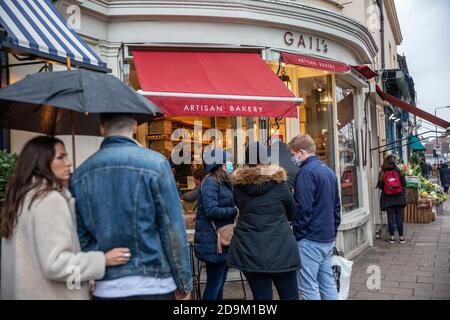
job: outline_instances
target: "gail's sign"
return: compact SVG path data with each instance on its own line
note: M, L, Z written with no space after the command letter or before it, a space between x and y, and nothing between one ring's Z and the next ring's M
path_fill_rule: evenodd
M315 37L306 35L301 33L294 33L289 31L284 33L283 38L285 44L289 47L300 48L326 54L329 50L327 40L319 37Z

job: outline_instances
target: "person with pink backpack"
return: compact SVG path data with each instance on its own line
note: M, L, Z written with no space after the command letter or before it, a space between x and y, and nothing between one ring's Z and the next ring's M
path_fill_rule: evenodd
M399 234L399 241L401 244L405 243L403 223L403 210L406 205L406 197L405 193L406 181L404 177L396 165L393 155L386 157L383 163L381 173L380 171L377 187L382 191L380 201L381 210L386 211L388 219L388 227L390 235L390 240L388 241L392 244L395 243L395 225Z

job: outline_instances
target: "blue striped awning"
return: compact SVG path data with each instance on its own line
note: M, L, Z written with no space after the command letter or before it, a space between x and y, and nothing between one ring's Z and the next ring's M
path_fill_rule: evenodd
M1 46L17 51L35 55L47 59L65 63L68 56L71 60L71 63L76 66L103 71L107 71L106 65L98 56L80 37L75 31L69 28L65 20L49 0L0 0L0 25L6 32L6 36L1 42Z

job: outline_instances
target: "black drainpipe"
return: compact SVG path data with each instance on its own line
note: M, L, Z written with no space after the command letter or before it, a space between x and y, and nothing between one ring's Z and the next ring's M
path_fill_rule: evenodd
M381 64L382 72L384 72L385 68L385 25L384 20L385 22L384 13L384 7L383 0L376 0L376 2L380 10L380 22L381 28L380 27L381 38Z
M381 84L383 91L387 90L384 79L384 73L386 68L385 49L385 25L384 8L384 4L383 0L375 0L378 7L379 7L380 13L380 25L381 47L381 70L380 75L381 73L382 84ZM394 141L389 141L394 138L391 136L390 121L389 121L387 116L385 118L385 124L387 131L386 133L387 137L387 143L388 141L390 143ZM387 107L385 107L385 115L388 115L387 112Z

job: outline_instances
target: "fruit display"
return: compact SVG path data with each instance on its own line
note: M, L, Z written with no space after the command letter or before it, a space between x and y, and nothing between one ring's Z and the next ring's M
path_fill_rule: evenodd
M397 165L406 178L408 188L418 188L418 206L422 208L429 207L436 205L441 204L447 200L447 197L440 186L431 182L423 177L421 171L420 165L415 161L411 161L405 165L401 164Z
M402 164L398 165L399 168L402 173L406 176L414 176L416 177L421 176L421 170L420 165L415 164L411 163L409 163L405 165Z
M442 188L438 185L431 182L423 177L420 177L419 184L419 199L418 204L426 204L435 205L443 203L447 200L447 195L444 193Z

